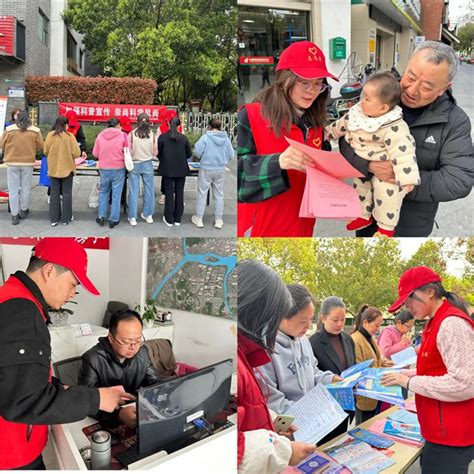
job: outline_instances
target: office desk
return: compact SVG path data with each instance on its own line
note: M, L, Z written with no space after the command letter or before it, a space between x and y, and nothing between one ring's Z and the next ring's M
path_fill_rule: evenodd
M390 458L397 463L383 470L383 474L398 474L405 473L421 454L422 447L419 448L407 445L396 441L389 449L394 451L394 454ZM361 424L356 426L362 428L367 429L375 420L385 418L390 414L400 409L399 407L394 406ZM338 441L348 436L346 433L318 447L318 449L323 449L333 445Z
M81 355L96 344L97 344L99 337L105 337L108 333L108 329L98 326L91 325L92 334L84 336L75 336L74 330L71 326L59 327L50 327L51 342L52 354L51 353L52 362L56 362L62 360ZM168 325L164 326L156 325L150 328L144 327L143 334L146 340L160 338L164 338L173 341L174 325Z
M237 471L237 431L235 426L200 441L169 455L164 452L160 452L143 459L129 466L128 470L143 469L152 469L162 474L174 474L188 472L207 474L211 473L222 474L233 473ZM89 417L81 421L62 425L53 425L50 429L50 439L61 470L88 470L79 453L79 449L91 444L82 431L84 427L94 424L97 421ZM236 424L237 420L236 413L228 418Z

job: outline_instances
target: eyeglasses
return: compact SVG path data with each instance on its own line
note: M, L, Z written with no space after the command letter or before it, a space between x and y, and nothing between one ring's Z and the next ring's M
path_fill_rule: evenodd
M133 348L133 347L138 345L140 347L144 345L146 341L144 336L142 335L140 340L130 342L126 341L128 342L123 341L123 342L119 340L111 333L112 336L115 341L121 346L128 346L129 348Z
M328 84L322 83L316 83L309 81L303 81L297 78L296 83L306 92L308 92L314 89L315 92L321 93L325 91L328 87Z

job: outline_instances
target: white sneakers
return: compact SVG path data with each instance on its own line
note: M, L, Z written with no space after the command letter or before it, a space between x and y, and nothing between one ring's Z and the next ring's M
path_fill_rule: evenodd
M152 224L154 221L151 215L147 216L143 216L145 215L142 213L141 213L140 217L145 220L148 224Z
M135 226L137 225L137 221L136 218L128 218L128 220L131 226Z
M199 228L203 228L204 226L202 219L203 218L200 218L195 215L194 214L191 218L191 222Z
M197 227L199 228L203 228L204 226L202 218L200 218L195 215L194 214L191 218L191 222ZM224 223L222 219L216 219L214 225L214 227L218 229L222 229Z
M174 225L169 223L166 221L166 220L165 216L163 216L163 221L167 226L171 227Z

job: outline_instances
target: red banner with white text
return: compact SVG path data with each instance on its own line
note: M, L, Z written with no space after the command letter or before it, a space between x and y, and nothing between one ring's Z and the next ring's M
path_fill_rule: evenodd
M58 102L58 115L64 115L70 110L76 111L78 121L104 122L112 118L129 117L132 123L137 121L138 114L145 113L149 115L151 123L158 123L164 121L164 114L168 107L162 105L110 104L74 103Z

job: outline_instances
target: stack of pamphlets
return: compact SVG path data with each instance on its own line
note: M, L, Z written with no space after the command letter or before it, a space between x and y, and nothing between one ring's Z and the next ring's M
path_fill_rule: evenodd
M295 468L297 472L301 472L307 474L341 474L350 472L343 466L339 464L326 455L321 452L316 452L308 457Z
M395 405L404 406L404 399L402 393L401 387L397 385L391 386L386 386L382 385L381 380L382 375L387 372L392 372L395 370L391 368L372 368L365 371L362 378L359 381L354 394L390 403Z
M368 444L359 440L354 439L345 443L325 449L324 452L336 461L349 469L354 474L376 474L386 468L395 464L395 461L378 451L374 449Z
M418 423L417 415L406 410L398 410L388 416L384 428L384 433L394 437L406 439L417 442L423 442L424 440L421 435L419 421Z

